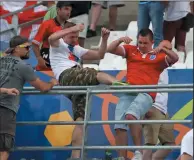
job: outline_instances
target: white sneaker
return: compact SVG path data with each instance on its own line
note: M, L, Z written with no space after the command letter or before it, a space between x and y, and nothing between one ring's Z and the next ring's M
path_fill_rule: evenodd
M142 160L142 156L141 152L137 151L135 151L133 158L130 160Z

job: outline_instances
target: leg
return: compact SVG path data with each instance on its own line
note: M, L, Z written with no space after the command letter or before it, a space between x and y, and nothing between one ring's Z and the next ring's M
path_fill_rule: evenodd
M117 6L110 6L109 11L109 29L111 30L115 30L116 29L116 25L117 17L118 10Z
M98 2L94 2L92 7L92 11L90 12L92 12L91 19L90 30L95 31L96 30L96 26L99 20L102 10L102 6L101 2L97 3Z
M16 126L16 113L11 110L8 109L0 106L0 160L8 160L9 154L9 152L13 149L14 145L15 130Z
M116 133L115 138L117 147L118 146L127 146L128 145L127 141L128 143L128 139L127 130L121 129L116 129L115 131ZM127 158L127 150L117 150L118 156L118 157L122 157Z
M140 30L145 28L149 28L150 20L148 8L148 5L146 4L139 4L138 7L138 15L137 20L138 30L138 34Z
M172 124L162 124L159 132L159 139L162 145L175 145L175 139L173 131L174 125ZM153 159L151 160L161 160L165 159L172 150L157 150L153 155ZM167 115L163 115L163 119L165 120L169 120L170 119L168 115L167 113Z
M99 83L110 85L119 80L116 79L116 78L106 73L102 72L98 72L97 77L97 81L98 79Z
M125 118L125 113L127 109L129 103L130 104L135 98L135 96L132 96L126 95L125 94L121 96L117 105L116 104L115 115L115 120L124 120ZM116 140L116 144L117 146L121 146L128 145L128 139L127 132L128 128L126 124L115 124L115 127L114 127L116 134L115 138ZM127 150L117 150L118 156L118 157L122 157L127 158Z
M76 125L73 132L72 137L72 146L80 146L82 145L83 131L83 125ZM72 150L71 158L80 158L80 150ZM76 121L83 121L83 118L77 118Z
M9 154L8 152L0 152L0 160L8 160Z
M109 7L109 29L111 30L115 30L116 28L116 24L118 11L118 7L122 7L126 5L121 1L108 1L107 3Z
M160 3L162 2L158 2L154 1L156 2L151 2L147 5L149 5L149 16L150 16L153 28L154 38L154 47L157 47L159 44L163 39L163 22L164 8L164 4Z
M176 51L180 51L186 53L185 44L186 39L186 35L187 33L179 28L178 30L177 28L177 32L175 38L175 48L178 50ZM182 22L181 24L182 20L181 19L180 26L181 28Z
M86 96L84 95L73 95L71 98L72 102L72 106L73 110L74 118L75 121L82 121L84 120L85 110L85 106ZM83 125L76 125L72 135L72 146L80 146L82 145L83 133ZM80 158L80 150L72 150L71 158Z
M152 160L164 160L172 150L157 150L153 155ZM173 146L176 144L174 143L167 143L163 145L169 146L172 145Z
M136 120L143 116L151 107L153 103L153 100L150 95L143 93L139 93L132 102L133 103L129 103L129 106L125 114L125 118L128 120ZM142 144L141 138L140 137L142 136L141 129L141 125L139 124L133 124L129 125L133 141L136 146L138 146Z
M158 138L159 134L160 126L162 125L158 124L144 124L143 126L143 130L145 142L145 145L156 145L157 143ZM161 117L162 115L159 110L154 107L153 107L149 110L149 114L146 114L145 117L146 120L156 120L161 119L159 120L163 119ZM143 150L143 160L149 160L147 159L151 160L152 158L152 150Z

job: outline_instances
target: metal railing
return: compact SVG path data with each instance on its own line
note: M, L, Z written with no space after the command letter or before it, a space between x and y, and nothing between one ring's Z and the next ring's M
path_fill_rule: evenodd
M7 32L12 31L14 35L16 35L19 33L17 32L19 28L21 28L25 26L28 26L37 22L44 19L43 18L43 17L38 18L28 22L22 23L24 24L19 24L18 19L18 18L17 14L24 11L34 8L38 6L43 5L44 2L42 2L35 4L18 10L17 10L13 12L11 12L7 14L0 16L0 19L3 19L10 16L14 16L12 18L12 24L9 24L9 28L4 30L0 32L0 34L3 34Z
M134 86L103 86L105 85L99 86L77 86L55 87L50 91L46 93L47 94L72 94L72 90L74 94L86 94L86 98L85 115L84 121L75 122L57 121L47 122L49 121L43 121L31 122L25 121L21 122L17 122L17 125L83 125L84 130L83 131L83 137L81 146L76 146L54 147L43 147L39 146L31 147L27 146L19 147L15 147L15 151L36 151L71 150L81 150L81 159L83 160L87 157L86 152L88 150L102 150L107 149L111 150L122 149L128 149L132 150L141 149L180 149L180 146L87 146L87 138L88 133L87 129L88 125L92 125L113 124L152 124L150 123L159 124L163 124L167 123L169 124L182 123L189 124L193 122L193 120L144 120L128 121L124 120L120 121L90 121L91 107L91 97L93 94L106 93L136 93L145 92L143 93L150 92L193 92L193 84L170 84L168 85L152 85L138 86L140 85ZM40 92L36 90L32 87L24 87L23 94L45 94Z

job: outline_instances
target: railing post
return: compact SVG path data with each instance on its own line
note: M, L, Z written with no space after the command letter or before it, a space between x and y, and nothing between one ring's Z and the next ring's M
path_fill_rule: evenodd
M88 132L87 128L89 119L90 121L91 109L91 97L92 95L90 93L90 89L87 89L86 98L85 113L84 121L83 130L82 145L81 154L81 158L82 160L86 159L87 155L87 153L85 151L85 147L87 144L87 140Z
M16 36L18 33L18 25L19 23L17 14L14 14L12 18L12 24L11 24L13 28L13 34Z

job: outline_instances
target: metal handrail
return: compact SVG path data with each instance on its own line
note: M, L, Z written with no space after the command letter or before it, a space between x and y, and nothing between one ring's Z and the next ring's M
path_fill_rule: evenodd
M45 125L85 125L83 124L87 123L87 125L93 125L116 124L151 124L149 123L156 124L188 124L192 123L192 120L134 120L136 121L122 120L116 121L112 120L114 121L87 121L89 122L81 121L63 121L35 121L37 122L26 121L16 122L17 125L30 125L34 126Z
M180 146L87 146L87 126L90 125L114 124L151 124L149 123L158 124L168 124L183 123L188 124L193 122L193 120L145 120L125 121L127 120L119 121L90 121L89 119L91 111L91 94L102 93L136 93L145 92L143 93L152 92L189 92L193 91L193 84L169 84L167 85L159 85L129 86L131 85L125 86L69 86L63 87L61 86L55 87L50 91L46 94L72 94L72 90L74 94L86 94L86 99L85 114L84 121L69 122L63 121L52 121L48 122L44 121L30 122L25 121L21 122L17 122L17 125L83 125L84 127L83 137L82 142L82 146L76 146L54 147L42 147L38 146L32 147L25 146L21 147L17 147L13 150L18 151L25 150L29 151L33 151L38 150L36 151L70 150L81 150L81 159L86 159L86 150L102 150L107 149L111 150L120 149L129 149L133 150L140 149L180 149ZM24 87L23 94L45 94L37 91L32 87Z
M115 150L117 149L122 150L126 149L133 150L142 149L151 150L160 149L164 150L169 149L181 149L181 146L85 146L84 150L104 150L106 149L111 150ZM36 146L32 147L26 146L22 146L20 147L15 147L14 150L17 151L51 151L58 150L56 151L62 150L60 151L69 150L81 150L82 148L82 146L73 146L57 147L44 147Z
M100 89L98 88L103 89L146 89L150 88L148 89L159 88L186 88L190 87L188 88L193 88L194 86L193 84L168 84L166 85L120 85L116 86L112 85L108 86L108 85L89 86L56 86L51 89L54 90L78 90L85 89L83 90L92 89ZM30 86L31 87L24 87L24 91L33 90L35 90L35 88Z
M137 89L139 90L133 89L128 90L126 89L120 89L116 90L115 88L115 90L111 89L107 90L109 89L102 90L104 89L97 89L99 90L95 89L90 91L91 94L101 94L110 93L108 94L117 93L139 93L156 92L192 92L193 90L193 88L175 88L177 89L173 88L172 89L166 88L162 88L158 89ZM51 90L46 94L72 94L72 90ZM21 92L24 94L28 94L33 95L33 94L37 95L41 94L39 95L45 94L45 93L40 91L34 90L28 90L30 91L25 91ZM87 92L87 90L73 90L77 92L74 92L73 94L86 94Z
M7 18L5 17L11 16L24 11L28 10L32 8L34 8L43 4L43 2L39 2L41 3L38 3L34 5L29 6L15 11L13 12L8 13L4 15L0 16L0 19Z

